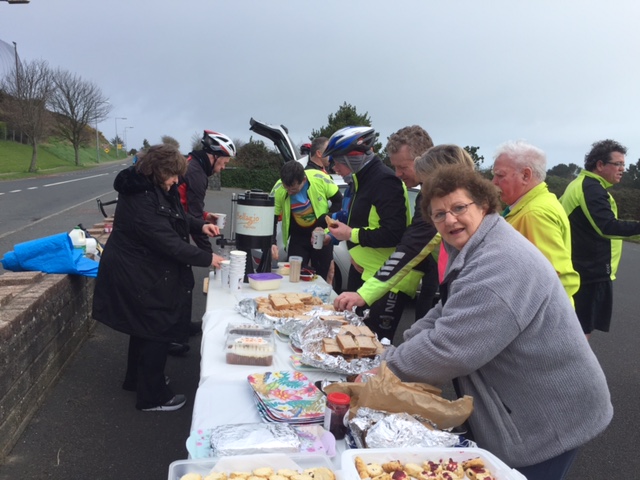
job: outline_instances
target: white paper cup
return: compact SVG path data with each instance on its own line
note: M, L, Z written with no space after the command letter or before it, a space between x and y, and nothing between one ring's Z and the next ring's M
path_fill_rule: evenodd
M242 290L242 286L244 277L244 272L240 274L235 274L231 272L230 271L229 280L230 289L233 293L233 291L237 291Z
M219 229L223 229L225 227L226 223L226 214L222 213L214 213L214 214L217 218L216 217L215 225L219 227Z
M325 235L324 230L321 228L316 228L312 233L312 245L314 249L320 250L323 248Z
M227 289L229 288L230 260L226 260L221 262L221 279L222 287Z

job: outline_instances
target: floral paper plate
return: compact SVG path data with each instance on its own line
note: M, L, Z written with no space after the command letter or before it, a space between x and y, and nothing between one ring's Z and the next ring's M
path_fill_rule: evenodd
M278 371L253 374L248 377L249 384L257 395L258 399L270 414L270 416L291 422L297 420L323 419L326 403L324 394L303 374L297 371Z

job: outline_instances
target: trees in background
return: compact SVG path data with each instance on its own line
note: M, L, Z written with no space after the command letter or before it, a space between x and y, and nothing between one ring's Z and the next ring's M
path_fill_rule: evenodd
M65 70L58 69L52 75L54 86L50 99L50 108L55 114L54 130L57 135L71 143L74 149L76 165L80 165L79 154L80 147L92 140L93 131L88 128L91 124L95 125L106 118L111 110L111 106L97 85Z
M328 138L339 129L348 126L372 126L370 117L367 112L358 115L356 107L344 102L338 109L335 114L329 114L327 124L318 130L312 130L311 134L309 138L311 140L318 137L323 136ZM382 143L376 142L373 150L379 154L383 154Z
M28 172L37 172L37 160L38 144L47 136L50 119L50 114L47 107L55 88L52 71L45 60L22 61L1 80L0 87L4 93L3 98L3 110L13 123L27 138L32 148L32 156Z
M480 169L480 165L482 164L484 160L484 156L478 154L479 148L481 147L475 146L465 146L464 149L471 157L476 167L476 169Z
M161 143L166 144L172 145L179 149L180 145L178 141L174 138L168 135L162 135L161 138Z

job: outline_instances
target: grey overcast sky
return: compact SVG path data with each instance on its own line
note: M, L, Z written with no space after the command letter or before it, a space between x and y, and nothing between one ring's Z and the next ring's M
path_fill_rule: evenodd
M250 139L249 118L287 126L294 143L305 143L312 131L327 124L327 117L345 102L368 114L384 145L388 136L405 125L420 124L437 142L479 146L488 168L497 144L510 139L525 139L548 152L548 168L559 163L581 164L593 141L613 137L629 148L627 164L640 159L640 2L636 0L538 0L532 1L506 0L270 0L32 0L28 5L12 5L0 0L0 41L16 43L21 60L42 59L96 83L113 105L111 116L98 126L108 139L114 138L116 118L120 137L127 126L128 147L140 148L144 139L157 144L165 133L179 140L183 152L189 152L193 135L209 128L246 142Z

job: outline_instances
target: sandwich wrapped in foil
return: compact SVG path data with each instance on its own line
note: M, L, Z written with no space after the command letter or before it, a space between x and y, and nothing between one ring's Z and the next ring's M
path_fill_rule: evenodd
M302 314L307 318L283 317L278 317L259 312L256 301L251 298L240 300L236 308L238 312L245 317L262 326L274 329L282 335L291 336L294 332L303 328L312 320L327 315L344 315L346 320L351 322L350 318L354 317L359 318L355 314L347 312L336 312L333 310L328 310L324 309L320 306L309 307L309 310Z
M335 338L342 325L324 321L317 318L310 321L303 327L293 333L290 337L292 345L302 350L301 361L305 364L330 372L346 375L356 375L372 369L380 365L381 361L380 354L372 357L348 359L340 355L331 355L324 352L323 347L323 338ZM354 314L346 312L344 317L352 324L359 325L363 323L361 318Z
M294 453L299 452L301 444L299 437L293 427L287 424L256 423L254 424L238 424L220 425L211 429L210 439L213 456L219 456L244 455L270 453Z
M391 448L414 447L454 447L460 442L460 436L449 432L428 428L411 415L404 413L391 413L360 407L357 412L355 417L349 421L352 436L358 448Z

